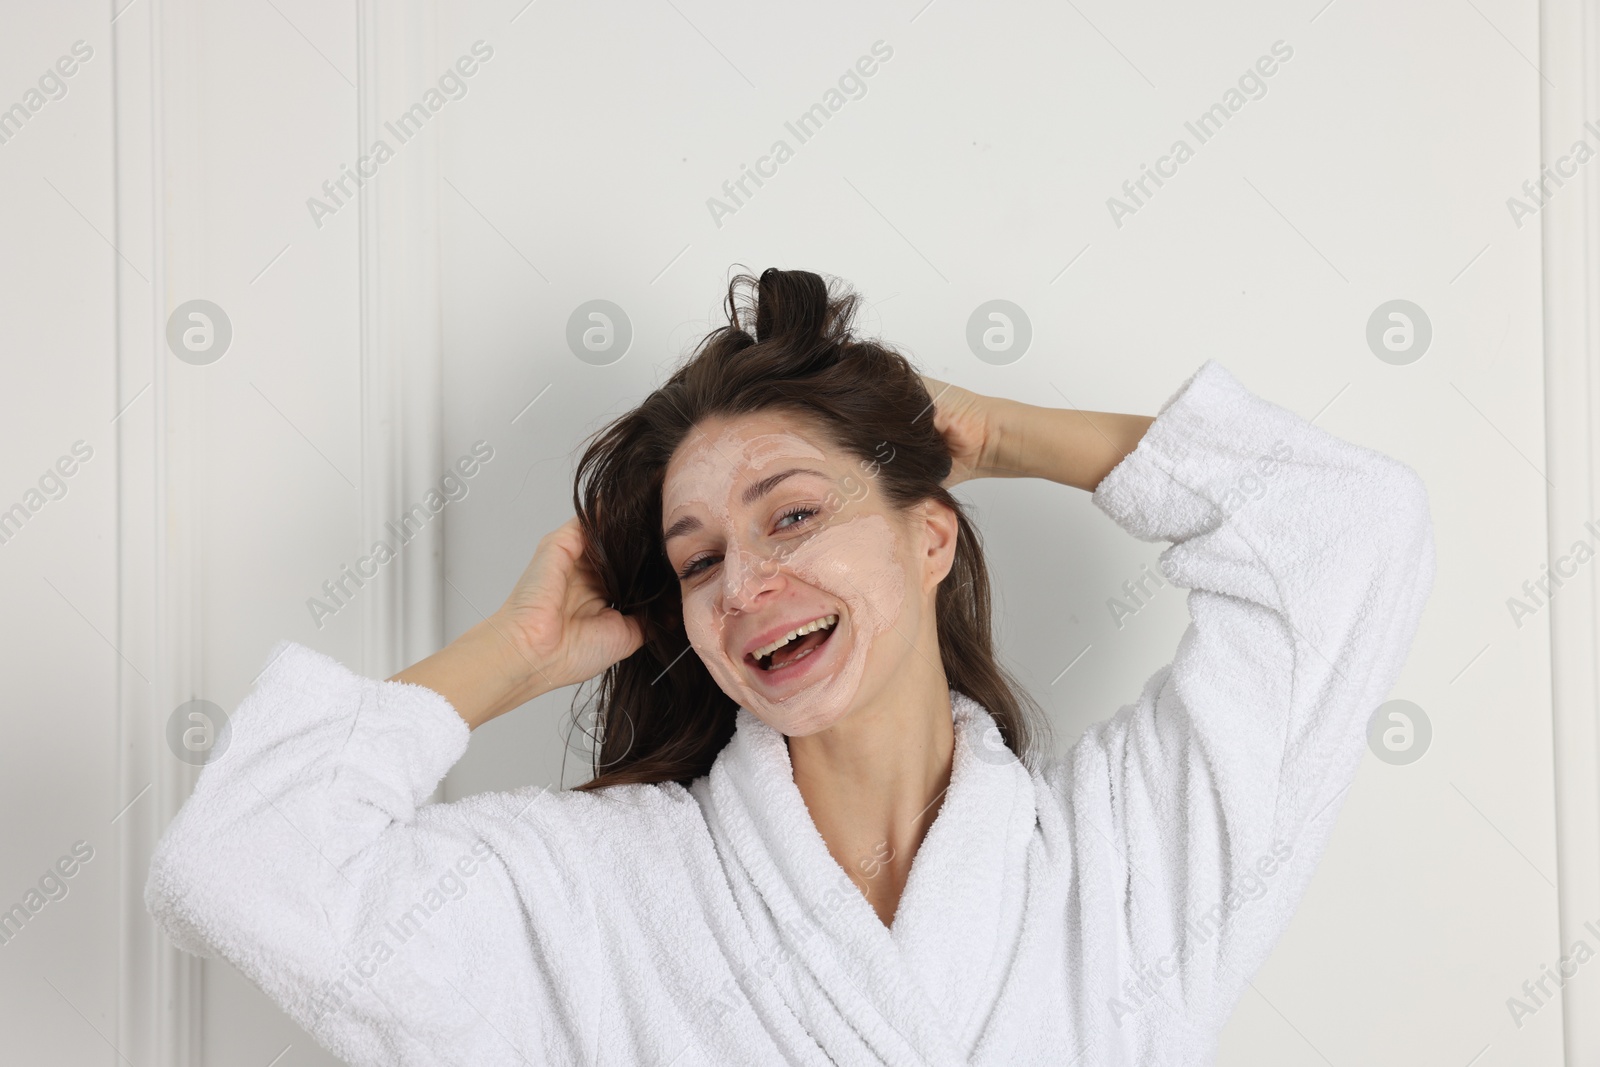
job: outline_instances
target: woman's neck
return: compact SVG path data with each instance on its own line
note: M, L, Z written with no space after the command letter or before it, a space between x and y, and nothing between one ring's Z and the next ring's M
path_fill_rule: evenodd
M950 778L954 739L949 691L942 669L921 670L848 714L833 726L816 734L788 738L794 780L829 851L868 899L886 926L890 925L917 849L937 814Z

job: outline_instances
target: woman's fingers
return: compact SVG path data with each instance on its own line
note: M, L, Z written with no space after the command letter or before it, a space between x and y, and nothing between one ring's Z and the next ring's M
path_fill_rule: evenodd
M558 669L565 685L585 681L636 651L644 641L639 621L621 614L608 601L600 578L589 561L585 536L576 516L544 536L506 608L541 656L561 665Z
M950 388L948 383L926 376L922 376L922 380L932 402L934 410L933 414L936 427L942 427L949 405L941 405L942 400Z
M941 435L952 457L952 470L941 485L948 488L977 476L986 445L987 423L985 408L988 398L927 376L921 377L934 403L934 425Z
M624 615L614 609L607 608L604 614L606 621L617 634L613 647L618 651L611 662L615 662L630 656L643 645L642 627L637 619Z

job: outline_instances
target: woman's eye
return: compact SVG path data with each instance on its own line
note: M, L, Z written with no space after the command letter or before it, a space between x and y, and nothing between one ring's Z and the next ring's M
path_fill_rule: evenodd
M690 559L678 573L680 580L688 580L714 563L718 557L709 555Z
M791 528L808 520L818 513L818 509L805 507L794 509L785 513L778 519L776 526L780 529ZM792 522L789 520L797 520Z
M775 529L780 530L790 529L808 522L821 512L819 508L798 506L785 511L774 523ZM677 571L680 581L688 581L718 563L723 558L713 553L692 557Z

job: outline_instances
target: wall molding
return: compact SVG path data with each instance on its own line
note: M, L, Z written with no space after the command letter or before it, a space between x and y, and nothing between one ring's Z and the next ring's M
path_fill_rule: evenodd
M1548 497L1548 558L1553 561L1565 554L1589 520L1600 520L1600 167L1586 166L1541 210L1547 474L1554 486ZM1579 938L1593 941L1583 924L1600 916L1600 695L1600 563L1589 563L1561 586L1561 596L1549 600L1560 944L1562 954ZM1600 119L1600 0L1545 0L1540 7L1540 65L1550 84L1541 81L1541 163L1565 155L1587 120ZM1578 981L1563 986L1565 1057L1568 1065L1600 1063L1600 983Z
M437 124L431 124L409 140L384 167L382 179L364 188L360 204L362 455L362 542L393 539L383 526L420 500L440 475L442 463L442 338L440 317ZM361 0L358 4L358 142L363 155L381 138L393 147L396 139L383 124L406 111L434 78L434 0ZM382 679L440 648L443 642L443 523L427 523L398 560L396 580L378 588L363 603L363 674Z
M203 1062L203 962L171 945L144 910L143 890L156 841L191 791L199 769L176 760L165 750L164 731L169 711L203 690L202 545L204 377L175 372L164 329L171 307L206 289L203 203L206 27L202 0L147 0L124 5L111 28L116 247L149 251L149 283L118 267L116 323L116 390L122 404L149 387L116 421L118 548L118 646L138 668L119 666L118 794L127 799L150 787L116 822L120 896L117 1052L134 1063L197 1067ZM442 435L437 203L437 130L415 137L360 194L360 536L365 544L388 536L382 527L423 496L442 471ZM402 113L433 78L434 0L359 0L355 159L368 152L386 117ZM362 603L362 674L383 678L438 648L443 638L441 524L429 522L401 555L388 582L373 584Z
M143 888L156 840L193 785L194 769L169 757L162 742L166 713L195 692L200 659L191 638L202 631L198 614L197 483L191 457L195 404L183 381L168 374L163 326L174 285L188 281L170 268L196 246L199 220L168 209L188 190L178 188L193 171L165 166L172 158L196 159L198 127L169 113L174 101L185 101L183 78L193 69L165 61L168 55L186 55L199 22L190 10L196 0L149 0L111 23L115 225L118 249L149 250L149 280L137 279L120 265L116 274L116 394L126 409L115 419L118 541L118 646L125 655L119 666L118 796L136 800L116 820L121 896L117 1044L118 1052L139 1062L191 1067L201 1061L201 961L177 950L156 930L143 905ZM128 661L146 665L138 673Z

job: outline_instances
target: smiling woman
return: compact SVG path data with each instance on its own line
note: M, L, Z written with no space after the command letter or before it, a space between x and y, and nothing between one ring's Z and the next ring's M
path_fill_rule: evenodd
M597 695L601 742L592 789L627 782L690 781L706 773L733 730L740 706L789 738L817 734L858 709L835 739L873 726L903 740L929 733L928 721L948 731L950 688L965 693L988 708L1007 747L1026 758L1042 721L996 660L990 635L989 582L977 532L945 485L953 464L923 380L901 354L851 333L856 294L834 295L814 272L770 270L733 279L726 297L728 324L706 336L691 359L641 405L599 433L579 462L575 497L595 570L611 603L641 626L644 648L604 673ZM766 657L751 655L830 615L836 623ZM949 737L927 737L928 752L948 752ZM924 809L939 789L906 800Z
M730 284L727 319L665 383L590 441L574 480L575 517L544 538L503 607L447 647L386 681L363 678L313 650L283 642L234 717L227 756L210 762L156 850L145 899L179 946L229 958L319 1040L354 1064L893 1064L1206 1064L1245 985L1285 928L1321 854L1365 747L1366 720L1395 682L1433 580L1434 558L1427 494L1410 467L1340 439L1252 394L1215 361L1206 360L1153 417L1050 409L988 398L918 376L901 354L850 332L854 301L809 272L771 270ZM978 537L949 487L977 476L1034 477L1081 489L1132 537L1170 541L1160 571L1187 594L1192 620L1174 655L1130 702L1055 756L1038 743L1033 707L998 664L991 638L989 588ZM467 747L470 729L544 692L598 678L596 777L577 790L486 793L443 805L425 800ZM1272 506L1228 506L1228 494L1272 451ZM432 888L468 848L479 858L471 893L448 905Z

